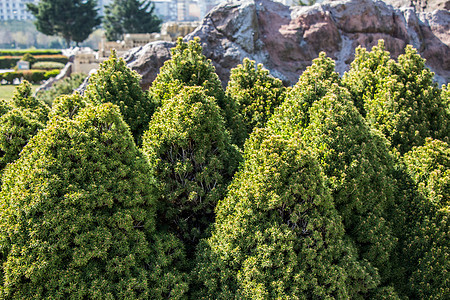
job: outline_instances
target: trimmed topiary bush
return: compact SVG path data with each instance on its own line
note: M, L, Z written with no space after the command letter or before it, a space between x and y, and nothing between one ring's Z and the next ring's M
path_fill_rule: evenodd
M40 61L42 62L37 62L32 65L31 68L34 69L52 70L57 69L63 69L65 65L62 63L56 62L52 62Z
M392 277L391 255L396 245L397 239L393 234L390 224L387 220L387 211L392 209L395 204L394 192L396 187L391 173L395 159L390 155L388 145L383 136L367 126L362 117L355 107L347 90L334 84L323 98L313 103L309 111L310 125L301 132L302 138L313 150L324 171L337 209L342 218L347 236L351 238L362 259L366 259L379 270L383 285L389 285Z
M300 77L298 82L294 86L288 93L284 102L274 114L274 117L269 122L269 127L276 128L280 128L284 131L292 133L301 128L308 126L309 122L309 117L308 110L314 102L321 99L328 91L333 84L340 82L339 74L335 72L335 62L330 58L326 57L325 53L321 52L318 58L314 59L312 65L307 68Z
M12 99L8 102L3 102L0 119L0 172L4 169L7 164L12 162L18 158L22 149L28 142L39 130L44 128L47 121L47 117L49 109L46 105L32 96L31 85L25 81L16 88Z
M370 54L360 49L349 73L345 77L344 82L352 91L356 105L361 109L361 103L364 103L364 111L369 124L383 133L397 151L402 155L415 146L422 146L425 142L425 138L430 137L447 140L450 135L450 119L447 107L441 97L441 93L433 79L434 74L425 67L425 61L412 46L406 46L405 54L398 56L398 62L388 60L389 56L388 52L384 51L384 45L381 41Z
M284 100L286 90L281 80L270 76L269 71L264 69L262 64L258 64L255 69L255 62L245 58L242 64L231 70L230 79L226 91L229 97L233 98L243 119L246 133L248 137L255 127L262 128L276 109Z
M176 46L171 51L172 56L170 60L166 61L151 86L149 90L156 102L160 105L178 94L184 86L199 86L204 88L205 94L215 98L218 105L222 109L226 127L230 132L233 143L239 146L243 144L245 137L245 130L243 127L242 118L232 98L226 96L220 81L210 60L205 57L202 53L202 49L199 37L186 43L180 38L179 38Z
M167 228L172 233L181 238L186 245L188 253L192 252L199 239L205 236L205 232L210 223L214 220L214 209L218 201L224 196L227 185L236 170L239 160L239 152L231 145L228 133L225 129L223 118L214 98L206 95L202 87L184 87L175 98L165 100L163 104L155 113L143 138L143 148L149 160L157 184L159 197L158 208L158 223L161 228Z
M335 208L328 189L325 185L323 174L316 160L301 142L299 135L286 139L269 131L256 130L246 143L245 164L231 184L226 198L219 203L216 210L217 214L211 237L202 242L198 250L198 266L195 271L198 281L194 291L196 299L274 299L353 298L363 295L378 284L376 275L362 263L357 261L354 248L345 240L342 222Z
M128 127L123 120L118 107L109 103L84 108L72 119L57 115L34 137L23 151L21 157L4 172L0 203L2 212L0 238L0 247L3 254L3 279L2 298L15 299L79 299L83 298L98 299L151 299L148 283L148 266L151 260L148 237L154 230L154 218L155 202L152 196L152 181L146 159L136 148Z
M148 93L143 91L139 85L140 75L128 68L123 58L118 58L114 50L112 52L110 58L101 64L99 70L90 77L88 85L85 92L85 96L93 103L105 103L110 102L119 106L125 121L129 126L135 140L136 144L140 145L143 132L148 128L148 124L155 108L150 98Z

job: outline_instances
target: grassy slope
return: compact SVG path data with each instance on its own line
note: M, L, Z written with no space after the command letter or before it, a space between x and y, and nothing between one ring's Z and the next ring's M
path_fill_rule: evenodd
M14 89L16 88L16 85L0 85L0 99L4 99L9 100L12 98ZM38 86L39 88L39 85L32 85L33 92Z

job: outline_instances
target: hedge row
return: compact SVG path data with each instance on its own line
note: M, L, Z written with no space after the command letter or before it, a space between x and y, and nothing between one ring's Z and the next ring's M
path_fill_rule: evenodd
M63 55L37 55L33 57L36 59L36 62L44 62L42 61L51 62L56 62L66 64L68 61L68 57L67 57ZM17 63L22 57L23 56L0 56L0 69L6 69L15 67Z
M0 73L0 81L5 80L10 84L12 84L15 78L27 80L32 83L39 83L50 78L50 77L54 77L58 75L60 70L56 69L48 71L44 70L29 70L12 72Z
M31 69L50 70L59 69L63 69L65 65L65 64L58 62L42 61L34 63L31 67Z
M18 50L10 49L6 49L4 50L0 50L0 57L3 56L22 56L27 53L29 53L33 55L53 55L62 54L62 50L52 49L26 49Z

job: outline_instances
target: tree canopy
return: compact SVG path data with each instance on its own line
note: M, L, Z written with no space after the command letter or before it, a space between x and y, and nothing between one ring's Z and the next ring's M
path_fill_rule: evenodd
M36 19L35 24L37 29L41 32L47 35L60 35L66 42L66 46L70 47L72 41L78 43L85 41L93 31L102 22L97 11L97 0L41 0L37 5L33 3L27 3L27 7Z
M160 25L162 22L156 15L154 11L154 4L148 0L114 0L111 4L105 7L105 14L103 22L103 26L105 30L106 38L110 41L121 40L124 33L147 33L158 32L160 29Z

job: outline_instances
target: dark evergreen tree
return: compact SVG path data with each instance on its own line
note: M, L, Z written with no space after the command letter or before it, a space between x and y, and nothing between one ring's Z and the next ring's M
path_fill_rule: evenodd
M151 1L145 0L114 0L111 4L105 7L105 14L103 22L103 26L105 30L106 38L110 41L121 40L124 33L146 33L159 32L162 21L156 15L154 11L154 5Z
M242 64L231 70L230 79L226 91L229 97L233 98L243 119L245 130L248 137L255 127L262 128L274 111L284 100L286 90L281 80L270 76L269 71L264 69L262 64L258 64L255 69L255 62L245 58Z
M188 255L192 252L199 239L205 236L205 232L210 223L214 221L214 209L217 203L224 195L228 183L236 170L239 159L239 152L231 145L229 134L225 129L223 119L214 98L206 95L202 87L184 87L177 96L165 101L153 116L148 129L143 138L143 148L148 157L157 184L159 197L158 208L158 223L161 228L168 228L169 232L178 236L186 244Z
M281 135L262 130L255 130L246 144L245 163L242 169L238 172L229 188L227 197L218 203L216 220L211 237L203 242L198 251L198 266L195 271L198 283L194 291L196 299L275 299L354 298L362 295L377 285L376 275L361 262L357 261L354 248L345 239L343 226L324 181L323 173L313 156L300 141L300 135L285 140Z
M100 18L97 11L97 0L41 0L37 5L33 3L27 3L27 7L37 20L35 22L37 30L47 35L60 35L66 42L66 46L70 48L71 40L77 43L84 41L100 23Z
M2 299L147 299L151 297L148 285L148 267L151 253L148 237L154 230L154 220L155 202L153 196L149 169L146 159L136 148L128 127L123 121L118 107L111 103L83 108L73 119L64 117L63 110L52 118L46 128L38 133L24 149L20 158L5 171L0 199L1 215L0 248L3 254L3 276Z
M137 145L141 144L142 135L147 128L151 117L155 109L155 107L148 93L143 91L139 84L140 75L128 68L123 58L118 58L114 50L109 59L102 63L97 72L90 77L88 85L85 92L85 96L90 102L98 104L110 102L119 106L125 121L129 126Z
M171 51L172 56L170 60L166 61L160 71L150 88L150 92L155 100L160 105L165 101L177 95L184 86L202 86L206 95L214 97L218 105L222 109L226 127L230 132L232 142L239 146L242 145L246 135L243 127L242 118L233 99L226 96L225 92L210 60L205 57L202 53L199 37L187 43L183 42L182 38L179 38L176 46Z

